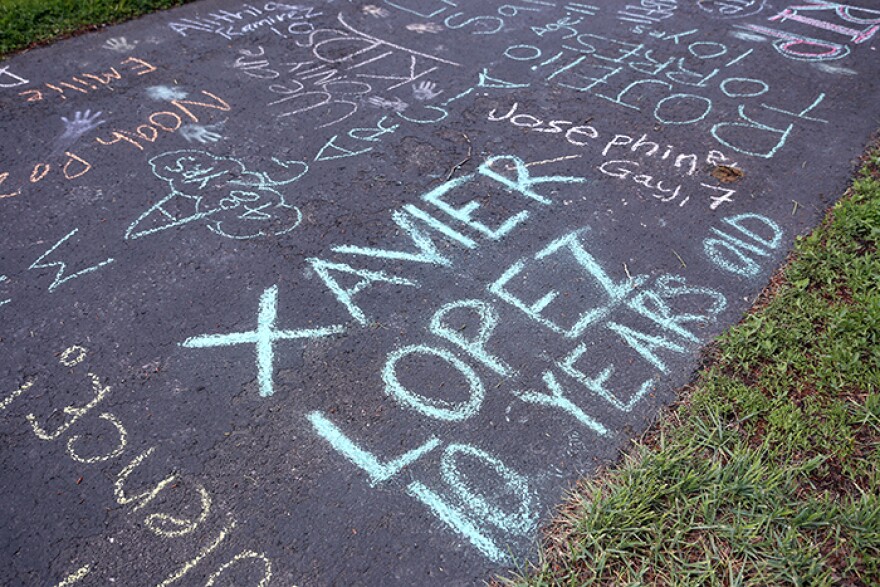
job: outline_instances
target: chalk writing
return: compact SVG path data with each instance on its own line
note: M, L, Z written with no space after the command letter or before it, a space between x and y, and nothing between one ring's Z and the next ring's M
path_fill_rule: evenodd
M523 536L531 532L537 522L537 513L534 503L535 497L526 477L509 468L500 460L487 452L472 446L454 443L446 446L441 457L441 477L449 489L446 496L418 481L413 481L407 488L407 493L419 500L439 519L467 539L484 555L497 562L507 562L508 557L489 534L486 524L491 524L506 534ZM311 412L308 417L316 433L353 464L366 472L371 486L386 482L410 465L430 453L442 443L434 437L389 462L383 463L377 456L358 445L347 436L330 420L319 412ZM490 469L492 475L499 477L503 484L501 491L494 491L491 498L475 488L472 466L478 461L480 466ZM516 512L507 512L498 504L500 494L517 502ZM469 468L459 467L459 460L469 459ZM470 475L465 475L464 470L470 471Z
M577 125L573 122L568 120L555 120L545 121L529 114L522 113L516 114L520 104L516 101L508 112L502 116L497 116L497 111L493 109L488 116L489 121L501 121L508 120L512 125L528 129L533 132L557 134L562 134L568 143L577 146L587 146L591 139L598 138L599 134L593 126L587 125Z
M617 11L616 17L622 21L636 23L640 25L653 25L659 22L673 17L678 6L676 0L639 0L638 3L628 4L622 9Z
M595 16L600 9L598 6L574 2L570 2L563 6L563 10L569 13L573 13L584 14L588 16Z
M386 390L401 403L423 414L440 420L457 421L469 419L478 411L482 404L485 392L482 382L474 370L447 350L421 345L398 349L388 356L383 372ZM438 358L458 371L467 383L467 400L460 402L450 402L446 400L427 398L404 387L398 378L396 370L397 363L407 356L432 356Z
M746 277L756 277L761 271L761 266L755 258L770 258L770 253L781 245L783 232L777 224L768 218L757 214L749 213L727 217L722 221L740 235L736 236L728 232L715 228L711 229L712 236L703 241L704 252L717 267L725 271ZM765 235L769 229L769 238Z
M0 88L11 88L16 87L30 83L29 80L11 72L8 66L0 67Z
M383 463L373 454L359 446L337 427L334 423L319 412L311 412L308 418L316 432L351 462L366 472L371 486L375 486L390 479L407 466L411 464L438 446L440 442L437 438L432 437L417 448L410 450L389 462Z
M361 148L363 142L380 142L385 134L393 134L399 127L399 123L386 127L385 123L389 120L387 116L382 116L377 122L375 127L363 128L352 128L346 134L346 138L354 143L351 150L345 146L345 140L340 140L339 134L333 136L323 145L314 158L314 161L328 161L357 156L372 151L374 147Z
M285 35L276 28L282 25L287 26L290 31L309 31L315 28L309 21L321 15L321 12L316 12L314 8L277 2L266 2L258 5L243 4L244 8L238 11L219 10L206 15L169 22L168 26L180 35L185 36L194 31L214 33L226 39L245 36L262 28L267 28L280 36Z
M11 218L61 218L89 210L82 227L46 239L11 226L9 260L30 254L21 267L2 267L0 304L12 338L73 327L90 348L111 323L123 326L102 355L117 357L118 384L93 367L86 347L73 343L56 356L67 381L45 376L42 365L6 370L19 375L3 384L0 412L18 440L53 449L84 494L102 481L109 504L89 503L88 510L128 518L122 535L149 547L150 585L291 583L267 554L240 542L278 516L273 552L293 552L321 581L328 555L289 530L315 510L292 511L305 499L330 499L351 510L391 498L398 511L377 512L380 527L402 528L419 516L439 532L437 544L459 544L497 565L516 563L562 480L612 450L667 402L701 346L739 313L743 298L783 251L783 224L762 215L779 195L759 182L775 161L807 162L837 105L870 53L855 54L878 37L880 11L821 0L626 0L611 4L534 0L465 3L452 0L376 0L315 5L239 0L221 10L198 4L170 15L162 34L139 42L117 36L91 48L106 64L53 69L56 82L32 81L36 70L0 66L0 90L10 102L40 102L48 126L20 134L47 152L29 156L13 142L0 175L0 195ZM301 432L280 482L269 457L240 462L240 400L228 397L205 430L187 412L221 389L199 369L175 373L195 359L221 364L229 356L266 405L247 417L268 423L289 399L286 428ZM280 486L289 507L270 507L246 523L217 511L244 482L233 478L222 494L176 468L196 457L211 477L244 474L254 493L234 510L246 512ZM96 538L85 528L75 559L51 563L65 587L109 581L119 562L81 559ZM154 59L170 34L188 64L211 38L198 80L217 73L233 80L223 97L188 84L193 73ZM170 445L136 438L153 408L182 396L180 414L154 416L156 437L168 436L167 422L187 422ZM43 282L49 294L98 285L94 300L27 299L22 276ZM237 296L256 306L239 316L212 320L187 310ZM343 527L356 541L379 526L356 514L310 532L312 543ZM779 54L805 62L812 85L797 85L788 69L765 66ZM164 270L175 278L162 292L190 292L192 301L150 295L153 278ZM193 262L144 262L184 247ZM162 450L183 445L199 452L178 459ZM54 308L29 327L19 315ZM721 214L690 243L690 227L715 217ZM737 167L737 184L709 171ZM529 145L520 155L508 155L510 142ZM151 282L130 284L122 269ZM183 335L167 332L177 323L190 323ZM130 56L149 45L149 62ZM124 269L122 249L137 252ZM274 144L273 151L254 152L254 144ZM437 581L457 584L455 570ZM850 54L853 68L837 65ZM118 580L137 582L128 570Z
M65 159L63 165L58 165L61 169L63 176L66 180L72 180L80 178L86 174L91 170L92 166L88 161L74 153L66 150L63 155ZM37 162L31 168L30 174L26 180L19 180L17 189L12 192L8 192L4 194L0 193L0 200L13 197L20 195L23 188L26 183L35 184L45 179L56 166L51 163L45 162ZM0 175L0 187L9 177L11 172L2 172Z
M344 326L338 325L314 329L276 330L278 286L271 286L261 296L256 329L252 331L196 336L187 339L180 345L187 348L204 348L232 346L242 344L254 344L256 349L258 379L261 397L268 397L274 394L273 382L274 348L275 341L308 338L317 338L345 332Z
M462 11L448 13L449 8L459 8L460 5L450 0L440 0L440 7L430 12L423 12L424 8L406 5L411 3L403 0L394 1L390 0L384 0L386 4L398 10L425 18L432 18L444 14L443 24L449 29L454 30L463 29L474 35L493 35L502 31L509 19L538 12L554 7L556 3L539 0L520 0L521 4L505 4L499 7L491 14L479 14L483 9L476 8L478 14L473 14L474 7L465 7ZM577 10L581 6L586 6L578 3L571 3L571 7L565 7L569 10Z
M846 67L835 65L825 62L817 62L813 64L815 68L826 73L842 75L858 75L858 72L852 69Z
M430 322L430 332L439 337L443 338L459 347L480 362L502 376L508 376L517 375L516 371L502 359L490 353L486 347L491 334L495 329L499 321L499 316L494 307L482 300L475 299L447 303L436 311ZM460 313L463 309L477 315L479 319L479 331L475 339L469 339L463 335L459 329L450 327L447 322L450 313Z
M53 281L48 288L50 292L53 292L59 287L64 284L88 274L114 262L114 258L108 258L96 264L66 276L67 263L63 261L54 261L44 262L45 259L51 255L63 244L79 231L78 227L63 237L58 241L29 266L29 270L58 268Z
M766 0L698 0L697 5L700 9L714 17L722 19L736 19L745 17L760 13L764 9L766 4Z
M267 103L278 118L290 118L310 113L319 117L321 128L335 125L355 114L362 103L390 110L400 115L409 105L398 96L368 96L375 91L389 92L407 84L412 84L438 71L443 65L461 66L453 61L404 47L355 29L340 14L337 18L340 28L324 28L315 31L307 30L292 32L297 38L296 46L308 52L293 61L287 53L283 62L271 63L263 46L255 50L241 49L233 67L249 77L274 81L266 89L277 98Z
M133 514L146 508L169 488L180 488L185 479L179 473L173 473L148 486L130 490L131 478L156 451L154 446L139 453L120 469L112 483L112 492L115 502L121 506L131 506L128 513ZM206 523L212 508L212 496L200 482L186 480L187 485L191 485L199 503L198 515L191 517L161 511L145 514L139 525L161 538L169 539L189 535ZM75 425L79 425L94 408L110 394L110 387L102 384L98 375L89 371L85 378L90 382L94 396L84 407L68 406L59 411L65 416L64 423L51 433L42 427L32 412L24 418L31 424L35 437L43 441L57 441ZM83 434L71 435L66 442L67 452L72 461L84 465L93 465L117 459L127 450L128 432L118 417L108 412L102 412L97 419L111 424L117 437L112 450L83 457L76 447L85 443L87 437ZM262 569L260 584L265 586L271 577L271 562L266 555L250 550L244 550L218 566L209 577L209 584L213 584L234 566L249 561L259 562ZM236 527L236 520L229 517L218 538L200 550L199 554L163 580L160 585L171 585L187 575L209 554L218 548L230 531ZM59 363L68 368L79 366L86 358L87 349L73 344L60 354ZM59 587L74 585L99 568L99 564L88 564L69 574L59 583ZM28 380L15 392L0 402L0 411L5 410L13 400L32 387L35 380Z
M223 529L218 534L216 539L208 545L200 550L197 556L183 564L179 569L156 586L158 587L166 587L178 581L194 569L205 558L214 551L224 542L230 531L236 528L237 522L232 518Z
M4 300L0 299L0 307L1 307L11 302L11 299L6 299ZM0 275L0 283L3 283L9 280L6 275Z
M69 347L62 352L59 358L59 362L66 367L73 367L79 364L85 360L87 353L87 349L78 345L74 345Z
M27 381L0 401L0 411L4 411L22 394L32 387L34 380L31 379Z
M728 165L736 167L737 163L728 158L724 153L714 150L709 150L705 155L701 157L693 153L677 153L676 147L668 144L664 146L660 143L648 140L647 132L638 138L622 134L615 134L613 138L606 143L602 151L602 156L607 156L615 149L621 148L626 154L634 154L644 158L653 158L659 155L659 161L669 161L675 170L682 170L689 176L693 176L698 170L701 162L708 166Z
M270 559L263 554L255 552L251 550L245 550L236 555L230 560L222 565L212 574L209 577L205 584L205 587L211 587L216 584L217 580L227 572L231 568L237 565L243 561L253 560L258 561L262 564L262 571L260 580L255 587L268 587L271 581L272 575L272 565Z
M55 440L61 436L74 424L81 418L87 414L106 398L110 391L110 387L102 385L99 377L95 374L90 372L88 375L91 380L94 397L84 407L70 406L66 406L62 411L65 415L71 417L53 431L49 432L38 423L36 416L32 413L27 414L26 419L31 425L34 433L39 439L47 441L51 440Z
M93 464L113 459L122 454L127 444L127 432L119 420L111 413L106 412L99 415L100 418L109 422L115 427L119 438L117 446L110 452L106 454L96 455L89 457L85 457L81 456L75 451L74 446L81 437L78 435L71 436L68 440L67 445L67 452L71 459L77 462L85 464Z
M516 390L510 391L513 395L524 402L541 406L556 407L570 414L582 424L600 436L608 436L610 433L608 429L565 396L563 390L552 372L548 371L542 376L550 394L529 390ZM633 404L640 399L642 394L636 394L631 402Z
M547 59L543 49L529 44L510 45L504 52L505 57L515 62L533 62L530 71L546 71L540 75L546 82L575 91L587 93L626 109L642 112L646 102L655 121L668 125L691 125L706 120L717 109L713 100L697 92L718 82L724 96L734 100L738 119L716 121L710 126L709 134L722 145L739 153L771 159L783 148L798 122L826 123L824 119L808 115L825 101L826 93L819 93L805 108L773 105L764 98L756 104L750 101L769 92L771 85L764 80L732 76L719 79L725 69L740 64L755 51L750 49L732 58L730 48L723 43L685 39L699 32L693 29L678 33L661 34L660 39L670 44L670 55L663 59L657 50L644 43L636 43L590 33L578 34L573 42L560 44L560 50Z
M162 111L154 112L147 117L147 123L139 125L134 131L113 130L110 139L97 137L95 141L104 146L126 143L133 146L139 150L144 151L144 143L154 143L161 133L172 133L180 129L183 124L184 117L189 119L193 123L200 123L200 118L194 114L193 110L197 108L227 112L231 111L231 106L219 96L203 90L201 93L210 98L213 102L202 102L184 99L173 99L168 102L178 111Z
M787 23L787 28L780 28L751 24L736 25L737 27L777 39L772 45L778 52L788 58L800 61L822 61L842 59L851 53L850 43L856 45L868 42L880 29L880 10L865 8L823 0L805 0L802 4L792 5L766 20L775 23ZM834 33L834 41L810 36L819 33L823 34ZM839 19L843 23L826 21L822 16ZM847 39L843 42L838 42L841 36ZM809 31L809 36L805 33L805 29Z
M477 173L451 179L422 195L422 199L434 206L443 213L489 240L499 240L532 216L528 210L522 210L506 218L499 226L491 227L475 215L481 206L475 198L457 207L447 200L453 193L468 188L468 184L481 178L489 179L504 191L521 196L527 200L548 206L552 201L536 191L535 187L549 183L572 184L587 182L585 178L570 176L532 176L521 159L509 156L495 156L487 159L478 169ZM420 251L420 255L350 246L337 246L334 251L380 258L393 258L421 263L448 265L450 261L440 254L425 231L417 226L410 218L419 220L452 241L468 249L476 248L477 243L469 237L414 205L406 205L402 211L393 215L394 221L409 237ZM419 287L418 281L378 271L355 268L348 264L328 261L318 258L310 258L309 263L335 297L359 324L364 325L368 322L367 314L355 301L355 296L379 283ZM359 280L354 286L343 287L332 273L358 276ZM496 170L496 165L501 169L507 163L516 173L512 179Z
M735 38L740 40L759 43L768 41L767 37L760 35L739 30L733 30L728 32L729 35Z
M116 67L111 67L108 71L90 73L82 72L66 80L53 83L45 83L38 88L26 89L18 93L29 103L40 102L48 97L56 97L62 100L67 100L69 95L66 91L75 92L74 96L78 94L88 94L100 89L114 89L114 82L121 81L126 74L133 74L137 77L156 72L158 68L144 60L134 57L128 57Z
M84 565L77 570L70 574L54 587L69 587L82 580L91 572L91 565Z

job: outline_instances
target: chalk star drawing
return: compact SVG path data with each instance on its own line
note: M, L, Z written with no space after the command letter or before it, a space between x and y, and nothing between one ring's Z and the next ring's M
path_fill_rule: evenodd
M273 383L274 343L279 340L287 340L303 338L314 338L343 333L345 329L341 324L322 328L291 330L276 330L278 286L275 285L266 289L260 299L257 328L251 331L225 334L210 334L187 338L180 346L188 348L200 348L223 347L244 344L255 344L260 397L268 397L274 394Z

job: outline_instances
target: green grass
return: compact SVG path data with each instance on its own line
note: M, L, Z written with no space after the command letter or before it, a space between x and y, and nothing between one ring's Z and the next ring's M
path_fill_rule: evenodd
M0 0L0 56L85 29L130 19L151 12L183 4L190 0Z
M880 585L880 253L880 151L872 152L848 194L832 210L822 227L798 242L792 262L773 281L759 307L719 340L706 367L680 403L613 469L578 486L547 533L539 563L502 582L518 585L811 585Z

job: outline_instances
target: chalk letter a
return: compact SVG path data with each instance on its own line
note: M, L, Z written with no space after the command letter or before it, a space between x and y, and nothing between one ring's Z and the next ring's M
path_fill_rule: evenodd
M367 325L367 318L364 312L353 300L354 296L376 282L383 282L392 284L419 287L419 283L405 278L386 274L381 271L373 271L362 269L356 269L347 264L330 262L322 259L312 258L307 260L316 272L337 298L346 308L355 320L362 325ZM331 275L331 271L359 276L360 280L351 287L345 288Z

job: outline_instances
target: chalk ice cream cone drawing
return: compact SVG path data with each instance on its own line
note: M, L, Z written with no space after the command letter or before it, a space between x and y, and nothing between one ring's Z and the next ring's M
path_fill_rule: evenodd
M124 238L133 240L192 223L201 222L217 235L234 239L250 239L264 236L285 234L295 229L302 221L302 212L296 207L286 202L284 195L274 188L294 182L304 175L308 169L306 164L298 161L283 162L273 158L274 163L282 167L291 176L281 180L272 180L266 173L249 171L241 161L230 157L224 157L197 150L179 150L158 155L149 161L154 175L168 184L170 193L152 206L128 227Z

